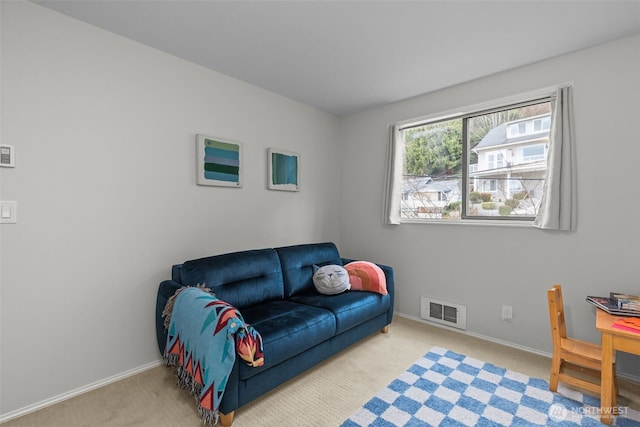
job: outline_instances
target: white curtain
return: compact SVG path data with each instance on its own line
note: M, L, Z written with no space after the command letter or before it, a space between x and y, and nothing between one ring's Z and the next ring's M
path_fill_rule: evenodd
M400 146L403 142L400 136L400 131L398 125L394 125L390 127L390 133L385 181L384 204L384 224L400 224L401 176L402 178L403 158L404 150Z
M548 166L541 204L533 225L538 228L545 229L567 231L572 231L576 230L577 210L576 171L574 133L572 88L568 86L557 90L555 100L552 104L552 118L550 140L548 155Z

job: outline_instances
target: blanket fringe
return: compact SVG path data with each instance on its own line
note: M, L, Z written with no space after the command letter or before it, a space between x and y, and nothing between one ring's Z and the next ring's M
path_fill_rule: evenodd
M218 423L219 419L219 411L217 410L213 411L205 409L200 406L198 406L198 408L199 414L203 424L210 425L214 425Z
M163 356L164 361L166 366L174 367L178 365L179 358L179 354L170 354L165 351L165 353Z
M190 393L195 399L199 414L203 424L212 426L217 424L219 419L219 410L209 410L204 408L200 405L199 398L202 391L203 385L195 381L192 375L182 366L178 364L178 354L165 354L164 357L166 365L172 368L176 379L176 383L179 388Z

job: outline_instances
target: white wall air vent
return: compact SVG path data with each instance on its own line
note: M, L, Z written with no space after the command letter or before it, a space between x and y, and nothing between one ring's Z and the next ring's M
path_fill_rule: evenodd
M421 318L427 320L453 327L461 329L466 329L466 306L451 303L427 297L421 297Z

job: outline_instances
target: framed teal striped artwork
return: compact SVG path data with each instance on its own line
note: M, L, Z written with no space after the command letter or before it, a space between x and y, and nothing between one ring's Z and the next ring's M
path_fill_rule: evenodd
M299 191L300 171L300 156L296 153L270 148L268 150L268 188L272 190L291 191Z
M242 186L242 143L198 134L197 137L197 185L234 187L239 188Z

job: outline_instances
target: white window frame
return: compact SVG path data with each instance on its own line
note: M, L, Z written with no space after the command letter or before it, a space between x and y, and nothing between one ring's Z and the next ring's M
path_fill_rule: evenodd
M563 86L572 86L572 83L565 83L561 85L548 87L508 97L501 98L486 102L476 104L459 109L426 115L418 118L397 122L389 125L393 129L403 129L431 122L444 121L454 119L459 117L483 112L494 109L498 110L508 108L513 105L532 102L538 100L542 102L546 100L553 101L556 91ZM534 219L530 217L524 218L487 219L486 217L474 218L468 218L430 220L432 219L413 219L404 218L400 219L399 223L421 223L444 224L491 225L518 226L532 226ZM395 144L396 150L404 150L403 144ZM399 153L400 158L404 159L404 153ZM388 195L388 200L393 200L392 196ZM469 183L469 178L467 177L465 182Z

